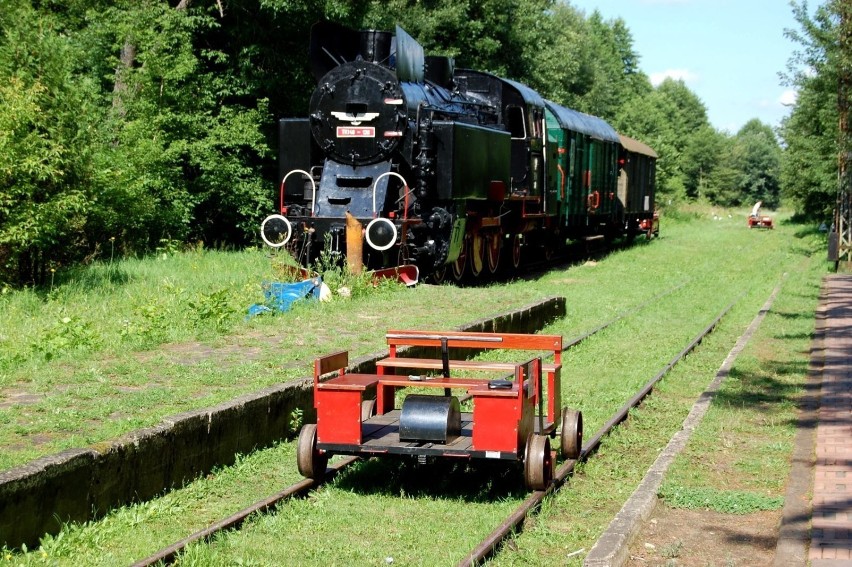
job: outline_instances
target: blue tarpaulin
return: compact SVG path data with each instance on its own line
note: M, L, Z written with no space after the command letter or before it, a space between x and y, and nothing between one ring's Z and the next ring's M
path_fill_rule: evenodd
M319 276L299 282L292 283L272 282L263 282L262 287L266 302L262 304L253 304L248 309L248 317L275 310L283 312L289 310L293 302L304 298L319 299L322 280Z

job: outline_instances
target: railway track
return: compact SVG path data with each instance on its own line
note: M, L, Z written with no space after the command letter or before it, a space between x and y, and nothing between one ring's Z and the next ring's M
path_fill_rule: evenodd
M584 444L580 454L576 460L566 460L555 472L554 481L546 490L534 491L513 511L511 515L490 534L457 565L462 566L471 566L476 565L491 556L510 535L517 532L527 517L536 510L547 495L560 489L574 469L577 463L585 460L596 451L605 437L627 418L629 410L639 405L652 391L654 387L676 364L694 350L706 336L712 332L727 313L732 309L739 299L729 304L725 309L658 373L652 378L627 402L616 411L613 415L595 434L589 441Z
M604 437L626 418L630 409L638 405L652 391L655 384L676 364L696 348L703 338L709 334L737 302L739 298L724 309L713 321L635 395L614 414L610 419L583 447L577 460L567 460L555 471L553 483L545 490L531 492L518 508L472 551L465 558L459 565L475 565L493 554L507 537L518 530L528 516L535 511L546 496L557 490L563 485L578 463L588 458L598 447ZM289 499L303 497L331 480L342 471L357 461L359 457L345 457L329 465L324 479L320 482L310 479L304 479L217 522L134 563L132 567L145 567L157 564L172 564L177 560L181 552L190 544L201 541L208 541L215 535L225 531L239 528L245 520L253 514L267 512ZM581 335L566 342L563 347L563 351L573 348L594 335L622 320L638 313L685 286L689 282L684 282L668 290L664 291L633 307Z

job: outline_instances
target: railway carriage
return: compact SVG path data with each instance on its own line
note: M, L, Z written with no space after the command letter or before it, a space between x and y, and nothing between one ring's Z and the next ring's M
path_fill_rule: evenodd
M615 200L617 155L620 141L617 132L602 119L560 106L548 100L547 107L547 117L548 131L555 141L557 149L559 174L556 185L560 203L559 225L563 227L568 238L575 239L586 236L613 234L618 228L612 224L618 208Z
M654 218L654 151L640 142L619 136L606 121L568 109L545 99L526 85L477 70L455 68L453 59L425 55L422 47L399 26L394 33L373 30L357 31L323 21L312 28L310 58L317 86L312 95L308 117L280 120L280 179L278 211L263 221L260 235L271 247L287 246L302 264L309 267L322 253L348 263L354 269L376 269L412 264L434 280L480 278L502 270L518 270L526 256L541 253L547 258L562 249L570 240L603 236L610 238L645 230Z
M644 231L649 237L659 233L659 217L654 209L655 195L655 176L657 153L643 142L619 134L620 144L619 158L618 202L622 204L622 213L619 219L623 224L624 230L629 237Z

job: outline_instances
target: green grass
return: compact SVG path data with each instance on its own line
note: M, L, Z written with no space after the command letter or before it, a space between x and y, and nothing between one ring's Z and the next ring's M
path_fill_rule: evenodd
M370 293L355 293L348 300L337 295L331 303L300 302L290 312L244 319L248 305L262 301L261 282L275 278L275 260L258 251L239 253L197 251L142 260L126 260L112 268L125 276L112 279L87 272L41 296L31 289L3 295L0 305L0 403L7 404L0 418L1 470L59 450L101 442L140 427L155 425L165 416L211 405L271 385L308 376L315 357L341 347L350 348L353 357L383 349L383 333L391 326L415 324L406 310L444 304L442 288L424 286L413 290L386 285ZM453 302L418 319L419 323L435 327L453 326L530 303L540 298L532 290L516 292L503 284L484 291L493 300L477 304L478 289L449 288ZM107 266L93 266L94 273L107 270Z
M666 504L671 507L687 509L702 509L711 510L722 513L743 515L758 511L777 510L783 506L785 500L780 496L769 496L757 493L745 491L719 490L707 487L693 488L675 485L668 482L659 492L659 496L664 499Z
M709 465L694 477L695 461L676 466L672 486L777 496L782 487L793 426L789 417L800 389L821 275L827 267L820 235L780 221L775 231L749 232L742 217L713 221L705 217L683 222L664 221L661 240L620 250L603 258L524 281L496 284L481 289L425 286L325 305L307 304L279 317L234 323L232 330L191 346L166 344L158 350L41 363L60 373L64 406L95 415L84 420L68 416L68 428L113 414L144 423L174 409L180 398L188 407L259 388L263 383L306 375L312 355L346 347L356 354L380 350L384 331L391 327L445 328L552 295L568 296L568 316L545 330L571 338L662 292L683 287L566 353L563 365L565 403L583 409L587 438L622 404L730 303L738 302L716 331L664 379L659 388L571 479L568 489L547 500L521 536L495 560L496 564L580 564L584 555L567 556L591 546L627 498L713 376L726 355L786 271L788 275L774 309L737 366L739 389L724 390L708 415L708 428L715 410L755 412L718 415L716 429L695 436L707 443L688 450L693 459L718 459L720 430L735 448L754 430L766 436L745 445L750 451L738 452L727 476L749 477L761 461L771 457L773 472L760 481L717 484ZM489 463L467 467L440 462L421 467L404 460L384 459L361 462L319 493L254 519L240 531L222 535L211 545L194 546L181 562L194 565L359 564L455 564L524 497L518 470ZM229 467L153 501L115 511L102 521L67 528L60 542L47 538L43 550L10 557L15 564L127 564L296 479L292 441L245 457L237 467ZM0 427L2 434L23 424L19 413ZM21 373L21 384L31 384L37 377ZM791 384L777 391L781 376ZM774 345L768 353L761 350L768 340ZM733 428L744 415L750 421ZM114 397L116 406L101 410ZM778 362L766 366L765 355Z
M782 505L785 485L789 472L797 400L802 395L821 277L827 269L818 233L782 224L771 234L763 233L752 236L760 244L784 234L781 247L759 264L767 273L754 279L752 290L702 345L672 371L640 409L632 411L630 421L607 439L594 458L571 480L570 488L548 501L534 523L493 563L497 565L518 565L531 563L581 565L584 554L564 559L570 552L591 547L632 492L670 437L677 431L698 394L709 384L728 352L767 297L783 272L787 274L779 295L764 322L740 357L683 454L676 459L660 491L666 505L695 506L738 514L744 510L775 509ZM751 259L738 256L737 265L746 268Z

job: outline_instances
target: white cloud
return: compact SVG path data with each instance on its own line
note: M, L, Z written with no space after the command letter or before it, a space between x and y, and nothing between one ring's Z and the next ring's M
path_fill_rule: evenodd
M798 91L791 89L783 92L779 98L778 101L781 105L786 106L790 106L795 105L798 97Z
M697 81L699 77L697 74L687 69L669 69L662 72L651 73L649 78L653 86L657 86L667 78L671 78L677 80L681 80L687 83L693 83Z

